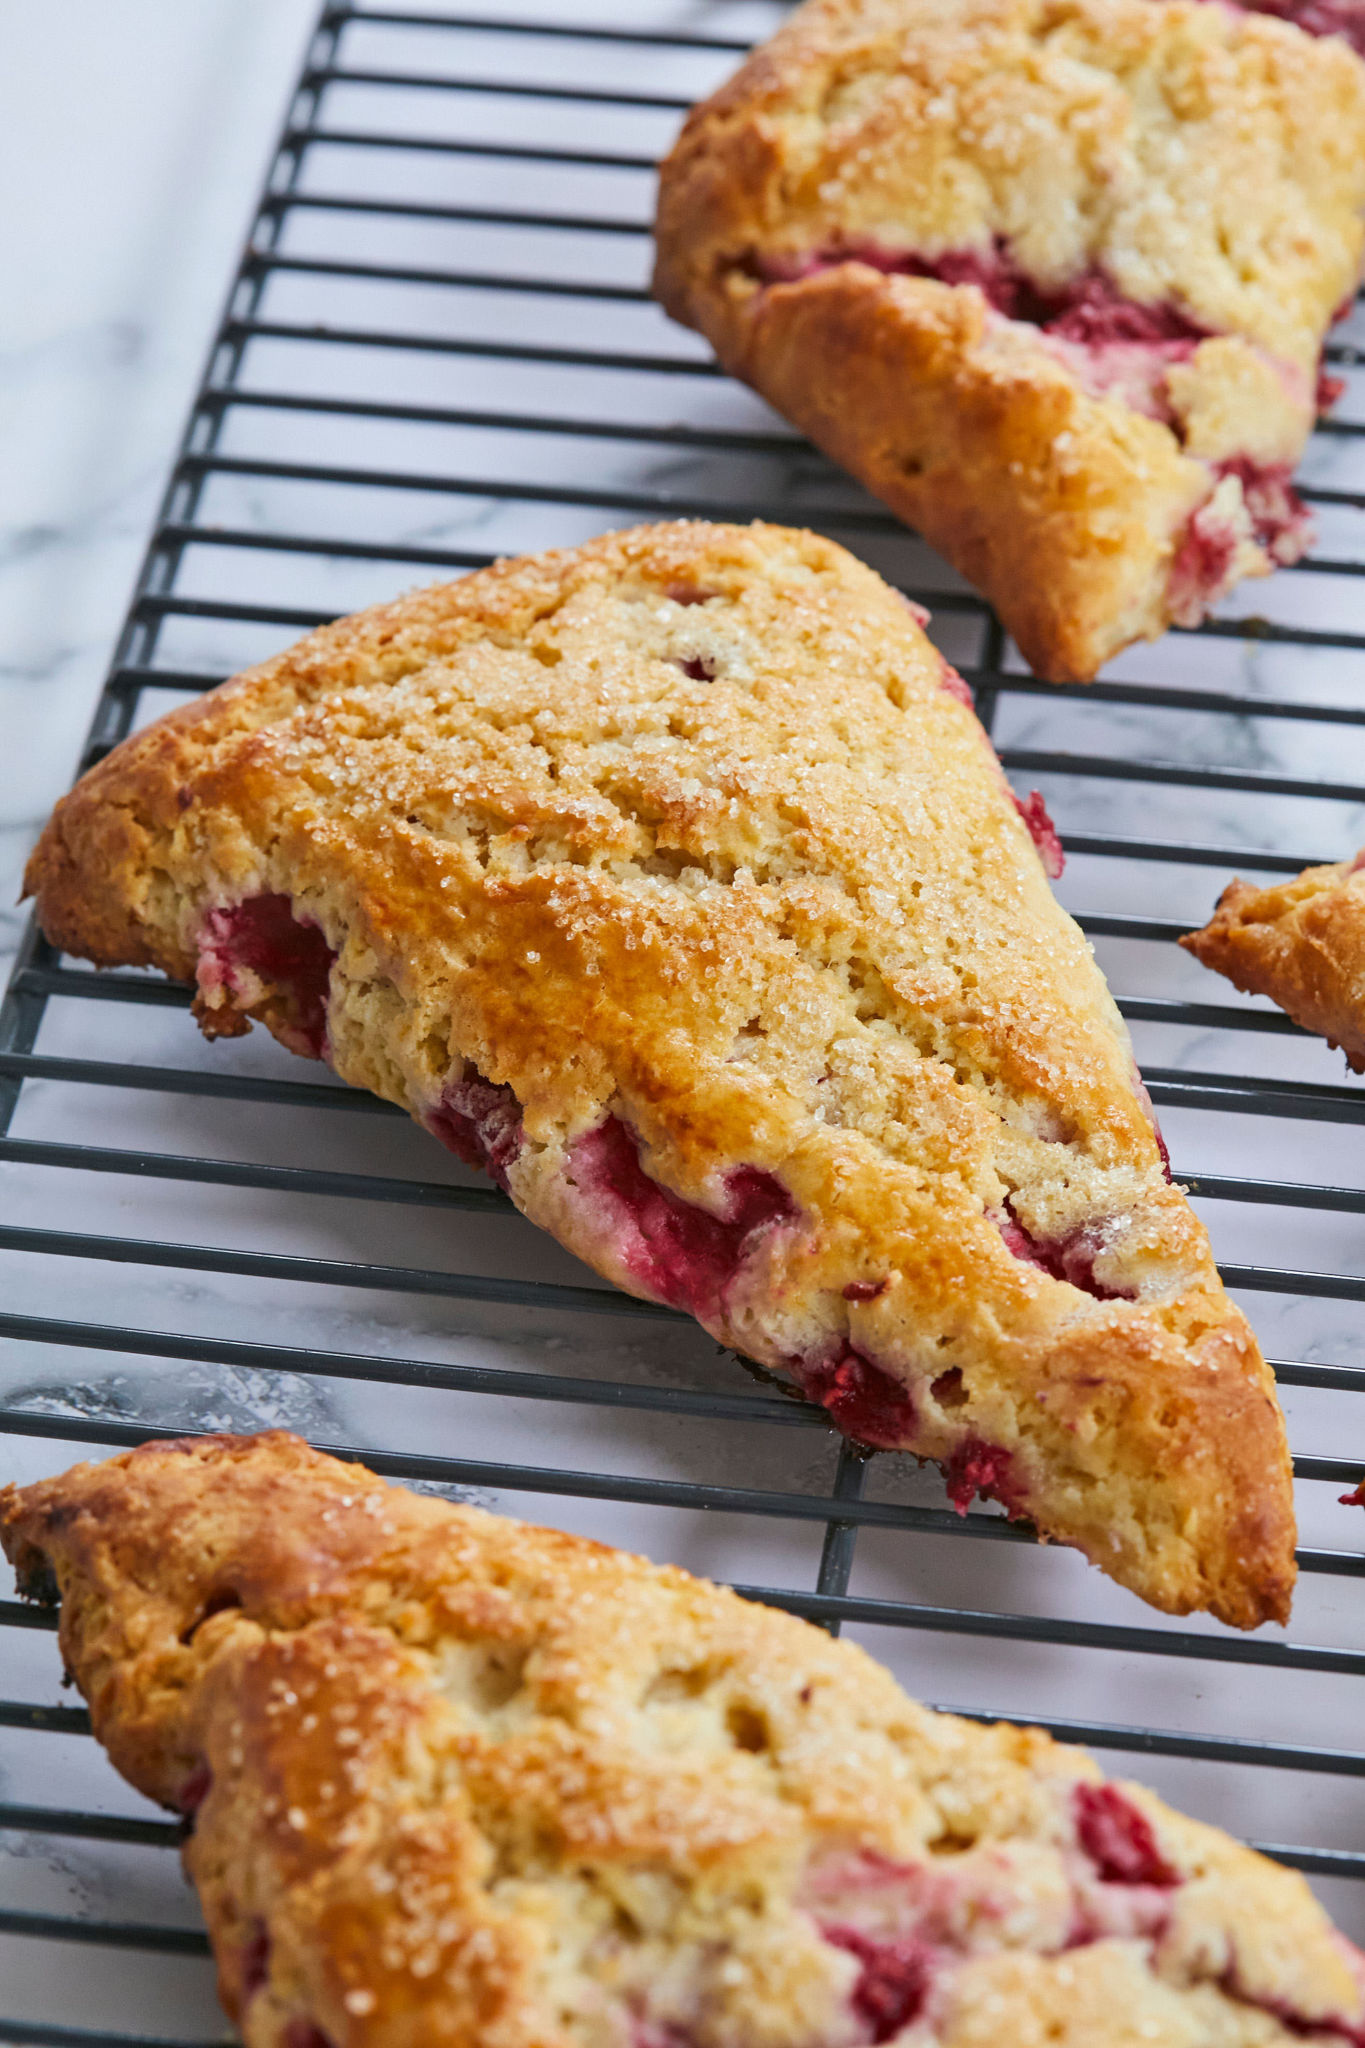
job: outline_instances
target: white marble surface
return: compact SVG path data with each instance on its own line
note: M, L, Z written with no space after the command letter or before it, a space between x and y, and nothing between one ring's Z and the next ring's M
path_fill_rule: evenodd
M123 610L316 8L311 0L0 0L0 530L0 947L13 946L18 868L40 821L69 777Z
M0 217L31 288L16 297L0 388L8 413L0 592L6 745L0 752L0 822L10 867L69 770L113 638L311 10L291 0L55 0L47 8L0 2L8 59L0 133L32 202ZM241 474L211 480L178 588L191 596L341 611L442 572L415 556L571 542L626 518L608 503L555 503L554 486L725 501L763 494L798 515L866 503L805 451L740 449L725 433L779 428L756 400L715 378L543 366L430 346L443 336L628 349L697 361L705 351L645 303L281 272L267 287L268 314L302 335L253 344L242 379L253 392L719 429L716 450L478 424L234 406L222 442L232 456L401 471L427 486L362 488ZM741 1391L749 1384L690 1327L487 1307L460 1298L20 1254L5 1265L6 1307L204 1337L360 1353L372 1375L277 1372L14 1342L0 1353L0 1399L43 1413L197 1427L292 1422L324 1440L446 1456L795 1491L828 1487L834 1446L823 1428L705 1422L420 1385L413 1361ZM1256 715L1258 699L1359 702L1361 655L1175 636L1116 665L1131 678L1238 693L1246 711L1144 710L1019 693L1001 709L1006 743L1302 775L1297 797L1054 775L1046 789L1065 838L1090 831L1305 857L1345 852L1365 838L1365 733ZM591 1278L518 1219L9 1163L0 1168L5 1214L61 1229L579 1284ZM1360 1749L1360 1678L879 1629L863 1636L922 1696L1015 1714L1074 1715ZM402 1120L40 1081L24 1088L16 1136L262 1164L459 1181L460 1169ZM282 245L296 256L632 287L647 274L642 236L317 209L293 213ZM1167 1626L1070 1554L887 1530L861 1537L852 1589L870 1596L1132 1626ZM323 144L309 155L306 191L646 220L649 173ZM497 1504L748 1583L810 1587L820 1550L815 1523L490 1489ZM530 76L686 94L722 75L726 58L359 24L345 38L351 66L512 81ZM652 152L666 144L673 114L346 83L327 94L331 126ZM1351 1849L1365 1839L1362 1781L1113 1758L1204 1814L1254 1836ZM179 1011L69 1000L50 1005L39 1050L210 1073L314 1080L262 1036L208 1048ZM151 1853L49 1841L0 1863L0 1903L191 1925L194 1906ZM1358 1126L1179 1109L1165 1113L1178 1170L1363 1185ZM215 2024L206 1967L98 1953L98 1967L60 1982L60 2017L200 2035ZM1351 1276L1365 1268L1359 1216L1225 1201L1203 1205L1222 1258ZM1073 852L1061 892L1072 909L1196 920L1227 876L1222 865L1102 859ZM1145 1023L1136 1034L1143 1064L1340 1082L1340 1060L1307 1040ZM0 1798L135 1808L91 1744L21 1733L0 1740ZM1365 1368L1365 1319L1356 1301L1246 1291L1244 1302L1273 1356ZM1106 937L1096 950L1121 995L1235 999L1169 943ZM169 620L156 659L210 676L275 648L281 627L196 616ZM1270 618L1365 630L1357 583L1314 572L1277 578L1237 602ZM1365 1460L1360 1396L1291 1388L1286 1399L1298 1451ZM1304 1578L1291 1635L1349 1652L1365 1642L1361 1582L1323 1573ZM592 0L591 17L754 32L773 17L769 0ZM0 2010L55 2014L52 1951L0 1942ZM1325 1481L1300 1488L1305 1541L1359 1553L1365 1530ZM952 585L906 534L830 524L882 569ZM45 1703L56 1695L51 1639L34 1633L15 1648L14 1692ZM940 1506L939 1479L884 1457L868 1482L879 1497ZM1309 468L1321 484L1360 480L1355 444L1319 438ZM1365 518L1345 510L1324 517L1324 553L1365 557ZM413 350L318 340L316 323L417 335ZM7 1444L22 1473L59 1469L70 1448L38 1439ZM480 0L480 14L564 19L564 0ZM1323 1888L1356 1934L1365 1930L1360 1887ZM936 631L968 660L974 632L945 610ZM215 542L213 524L262 537L250 548ZM336 553L336 538L375 546L374 559ZM63 122L52 134L45 110L61 81ZM282 533L318 541L287 553L268 544ZM498 492L499 479L541 487L523 499ZM175 699L149 691L139 717Z

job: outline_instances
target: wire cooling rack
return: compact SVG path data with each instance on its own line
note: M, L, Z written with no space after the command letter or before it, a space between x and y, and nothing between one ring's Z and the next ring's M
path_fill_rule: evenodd
M28 933L0 1020L3 1299L0 1413L8 1469L23 1478L157 1434L285 1422L390 1474L670 1557L865 1641L924 1699L1044 1722L1308 1873L1348 1931L1365 1934L1365 1753L1358 1740L1365 1657L1365 1517L1337 1500L1365 1471L1364 1093L1320 1043L1205 975L1173 946L1233 871L1270 876L1351 851L1365 838L1365 396L1346 327L1331 354L1349 389L1306 464L1320 535L1312 559L1243 594L1216 623L1127 655L1089 690L1030 679L980 600L651 306L647 291L653 165L685 108L780 18L775 0L589 0L581 22L552 0L476 16L329 5L322 14L81 764L145 721L317 622L431 577L660 514L778 517L828 530L929 605L1019 788L1041 784L1070 853L1062 894L1096 944L1227 1277L1276 1359L1296 1454L1303 1574L1292 1626L1248 1638L1151 1614L1068 1553L1041 1549L989 1508L954 1517L932 1472L840 1446L818 1412L753 1384L688 1322L605 1289L399 1115L253 1039L207 1049L190 1026L187 992L135 973L93 974ZM170 1854L176 1834L112 1776L78 1707L60 1700L49 1616L0 1601L0 2039L59 2048L218 2035L203 1934Z

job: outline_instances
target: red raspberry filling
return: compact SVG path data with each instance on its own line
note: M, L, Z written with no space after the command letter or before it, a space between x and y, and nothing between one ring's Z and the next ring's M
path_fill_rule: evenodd
M1169 1150L1155 1112L1151 1097L1137 1065L1134 1060L1131 1064L1132 1081L1135 1093L1151 1126L1162 1162L1164 1178L1169 1185L1173 1181Z
M1073 1796L1077 1835L1080 1846L1094 1864L1102 1883L1164 1888L1178 1887L1183 1880L1161 1855L1150 1822L1115 1785L1078 1784Z
M850 1998L855 2011L867 2029L871 2044L884 2044L920 2015L929 1987L934 1953L926 1944L912 1937L879 1941L850 1927L834 1925L821 1927L825 1941L856 1956L863 1966Z
M1038 850L1045 872L1054 881L1061 878L1065 865L1065 855L1060 838L1048 812L1040 791L1034 789L1026 800L1013 795L1013 801Z
M1175 555L1168 584L1167 601L1171 616L1177 624L1194 626L1229 587L1243 531L1237 519L1208 501L1197 508L1187 523ZM1258 463L1244 456L1209 464L1216 479L1234 475L1239 480L1253 538L1277 564L1286 565L1299 560L1312 540L1311 514L1292 486L1290 465Z
M965 1516L975 1497L993 1498L1005 1506L1012 1516L1022 1512L1020 1491L1011 1481L1012 1453L977 1438L970 1438L951 1454L944 1467L948 1496L958 1515Z
M636 2016L632 2018L630 2034L630 2048L693 2048L693 2035L673 2022L659 2022L643 2016Z
M1277 563L1286 564L1298 560L1311 540L1311 514L1291 485L1292 469L1288 464L1262 464L1242 456L1211 465L1218 476L1234 475L1239 479L1255 539Z
M519 1156L524 1139L520 1104L510 1087L490 1083L475 1073L448 1086L439 1104L424 1116L426 1127L468 1167L486 1172L506 1191L508 1170Z
M1167 303L1141 304L1124 298L1107 277L1095 269L1064 289L1059 311L1047 311L1039 324L1061 338L1091 347L1125 343L1181 345L1181 354L1172 360L1186 360L1202 340L1209 338L1210 330Z
M272 1943L264 1922L257 1922L254 1932L241 1953L240 1974L243 2000L248 2000L267 1983Z
M998 1878L971 1873L971 1858L934 1859L925 1863L897 1863L871 1848L822 1855L807 1872L801 1894L825 1942L857 1957L862 1966L849 1998L867 2043L882 2044L922 2017L935 1984L981 1950L972 1931L1008 1915L1011 1895ZM1057 1955L1107 1939L1158 1945L1170 1921L1173 1894L1186 1880L1163 1858L1150 1822L1118 1785L1079 1784L1061 1795L1069 1804L1078 1857L1073 1859L1071 1925L1029 1947L1034 1953ZM1365 2028L1340 2016L1311 2015L1244 1990L1235 1960L1216 1977L1198 1977L1232 1999L1270 2014L1295 2036L1365 2048ZM1365 1987L1365 1957L1341 1939L1342 1953ZM632 2048L673 2048L652 2038Z
M941 672L939 686L942 690L970 710L975 712L975 701L970 688L960 674L941 656Z
M256 978L286 1013L281 1034L292 1049L316 1059L327 1056L327 1009L331 967L336 957L321 930L313 922L296 918L290 898L280 893L264 893L206 913L199 937L198 983L204 991L224 988L233 996L246 995L245 1008L257 998L242 986L243 970Z
M1309 34L1316 36L1342 35L1358 54L1365 56L1365 5L1362 0L1250 0L1249 10L1271 14L1291 22Z
M289 2021L284 2031L284 2048L333 2048L333 2044L328 2036L311 2021L300 2018Z
M749 268L767 284L793 283L848 262L861 262L884 273L932 279L953 287L976 286L1000 317L1035 326L1092 395L1115 394L1140 412L1172 424L1164 377L1171 366L1188 360L1211 331L1170 303L1140 304L1126 298L1100 269L1091 269L1057 289L1042 286L1019 267L1005 244L998 238L991 251L952 250L932 258L867 242L836 243L806 254L758 256Z
M1315 385L1315 407L1319 415L1325 415L1333 409L1347 389L1347 379L1329 371L1320 364Z
M1046 1240L1034 1237L1016 1218L1007 1197L1004 1211L992 1217L1009 1251L1017 1258L1102 1300L1136 1298L1135 1290L1111 1286L1098 1278L1094 1270L1095 1260L1104 1247L1102 1228L1094 1224L1083 1225L1059 1239Z
M806 1397L824 1407L840 1431L870 1448L889 1449L905 1447L914 1436L917 1422L913 1400L909 1390L845 1341L833 1355L825 1359L795 1359L789 1362L792 1376Z
M867 242L833 244L808 254L758 255L750 267L763 283L796 282L843 263L858 261L882 272L931 279L954 287L977 286L994 310L1005 317L1039 327L1060 339L1092 348L1111 344L1182 345L1185 356L1213 332L1169 303L1141 304L1125 298L1101 269L1092 269L1058 288L1045 288L1024 271L1000 239L990 251L950 250L932 258Z
M1365 2048L1365 2027L1354 2023L1341 2016L1307 2016L1284 2001L1253 1994L1243 1986L1235 1962L1219 1981L1219 1987L1226 1996L1272 2017L1292 2036L1322 2043L1337 2041L1347 2044L1347 2048ZM1365 1956L1339 1935L1337 1939L1365 1990Z
M705 1320L721 1316L726 1292L751 1254L761 1231L796 1216L796 1205L774 1175L754 1167L737 1167L724 1179L726 1209L720 1215L691 1203L651 1178L641 1164L637 1139L621 1118L610 1116L576 1142L571 1153L571 1176L581 1191L607 1205L617 1225L616 1252L634 1279L656 1298Z
M1241 539L1238 523L1224 511L1207 504L1197 508L1187 523L1175 554L1167 588L1167 606L1176 623L1191 626L1198 624L1209 608L1228 588Z
M212 1774L207 1762L200 1762L181 1786L177 1799L178 1810L187 1817L192 1817L198 1810L209 1792L212 1782Z

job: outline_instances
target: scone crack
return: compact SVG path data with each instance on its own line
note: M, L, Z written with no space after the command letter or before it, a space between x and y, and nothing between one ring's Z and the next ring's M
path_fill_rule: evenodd
M747 255L735 265L736 272L757 277L761 288L790 286L846 266L864 266L882 276L915 278L983 295L976 342L984 361L994 356L1001 379L1035 385L1043 364L1052 363L1084 396L1140 415L1169 430L1178 449L1205 463L1208 490L1176 541L1166 602L1173 622L1192 627L1243 577L1300 560L1311 544L1314 530L1308 509L1293 487L1287 435L1266 430L1278 411L1297 424L1311 416L1307 374L1295 364L1239 337L1204 326L1171 302L1142 303L1125 297L1104 271L1093 267L1050 293L1021 271L999 237L992 252L951 251L932 258L864 242L805 254ZM1237 448L1207 420L1210 388L1229 375L1247 385L1244 430L1269 453ZM1312 410L1325 410L1340 394L1340 384L1318 371ZM1054 438L1054 450L1064 469L1072 435L1064 428Z
M841 1013L811 1050L812 1086L824 1089L849 1059L846 1041L887 1030L990 1104L1001 1122L1050 1143L1074 1143L1042 1095L1027 1096L1000 1074L975 1017L975 971L946 932L940 966L959 991L955 1000L936 989L934 1010L916 1004L904 985L919 980L907 910L926 887L915 875L855 884L832 872L822 843L829 812L817 782L796 776L776 791L769 771L720 745L696 716L674 712L665 731L628 732L628 708L622 707L589 742L493 718L438 670L416 669L403 686L316 702L269 736L282 771L307 768L311 797L331 814L354 805L389 810L395 826L421 832L458 871L439 880L461 891L471 868L510 887L541 880L546 910L564 941L590 947L596 912L591 879L600 874L633 899L624 945L672 949L680 940L717 955L718 971L734 953L738 931L757 920ZM330 947L311 919L290 933L284 896L270 890L207 910L198 935L201 1014L217 1032L244 1028L239 1014L263 1002L263 987L287 988L294 1047L321 1057L327 1045L318 994L345 940ZM391 743L418 720L449 728L483 722L531 753L492 776L444 779L440 798L418 803L390 766ZM1062 871L1062 847L1039 792L1015 803L1050 876ZM881 943L881 959L850 947L846 934L869 922ZM872 761L864 769L898 800L890 765ZM763 1002L778 1029L793 1008L774 992ZM829 1100L807 1099L823 1120L852 1121ZM546 785L543 799L527 803L527 772ZM678 773L680 740L701 772ZM251 864L266 875L273 862L262 852ZM351 737L338 748L330 737L336 724Z
M1011 1194L1006 1196L1001 1210L993 1218L1012 1256L1101 1300L1137 1298L1136 1289L1124 1279L1105 1280L1097 1271L1097 1261L1105 1256L1112 1266L1116 1252L1121 1266L1124 1237L1129 1219L1121 1215L1080 1224L1060 1238L1041 1238L1033 1234L1016 1215Z

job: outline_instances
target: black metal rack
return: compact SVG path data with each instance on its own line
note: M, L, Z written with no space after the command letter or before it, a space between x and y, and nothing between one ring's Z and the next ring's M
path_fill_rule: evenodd
M1043 1721L1232 1826L1290 1813L1269 1851L1324 1882L1342 1922L1361 1932L1361 1896L1365 1753L1352 1739L1365 1660L1365 1520L1334 1502L1365 1470L1355 1402L1365 1390L1365 1173L1354 1159L1365 1091L1285 1018L1214 985L1172 948L1232 871L1289 872L1365 840L1365 701L1349 659L1365 646L1365 378L1315 440L1306 475L1323 528L1318 552L1201 630L1128 655L1091 689L1056 688L1025 674L983 604L656 313L646 292L651 169L681 110L779 17L775 0L606 0L581 24L550 0L476 16L329 5L323 11L93 723L83 768L139 723L303 628L393 590L414 570L452 572L629 519L678 514L799 519L847 541L929 606L1013 777L1042 780L1073 864L1066 887L1135 1028L1145 1074L1234 1287L1279 1358L1300 1480L1303 1586L1294 1628L1250 1638L1148 1615L1065 1554L1041 1551L993 1510L951 1515L932 1476L836 1444L819 1413L749 1384L684 1320L593 1284L384 1104L312 1078L268 1044L203 1051L183 1015L188 993L132 972L95 976L27 933L0 1020L0 1163L6 1183L3 1407L8 1464L53 1470L77 1449L281 1416L389 1475L478 1494L641 1542L870 1643L926 1698ZM92 1750L82 1710L54 1703L48 1615L1 1601L0 1832L39 1891L0 1891L0 1953L20 1958L24 1985L69 1943L193 1962L204 1940L164 1875L176 1828L141 1811ZM97 2018L53 2004L0 2018L0 2040L92 2047L149 2038L144 1999L121 1982ZM197 1972L165 2009L200 2011ZM1351 325L1331 356L1352 383Z

